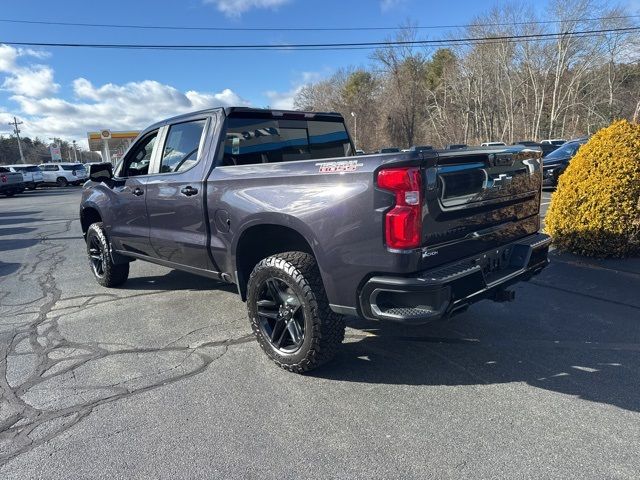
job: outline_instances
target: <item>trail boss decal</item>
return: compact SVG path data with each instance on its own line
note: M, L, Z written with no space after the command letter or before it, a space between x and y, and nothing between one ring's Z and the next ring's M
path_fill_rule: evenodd
M319 167L319 173L335 173L352 172L363 166L363 163L361 163L356 160L345 160L347 161L324 162L314 164Z

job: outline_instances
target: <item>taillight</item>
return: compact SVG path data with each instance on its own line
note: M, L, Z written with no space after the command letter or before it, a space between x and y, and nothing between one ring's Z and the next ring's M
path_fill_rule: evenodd
M0 175L0 179L2 183L6 183L8 179L6 175Z
M422 219L422 183L420 169L412 166L402 168L392 168L380 170L377 176L377 183L378 187L395 193L395 206L385 216L385 236L386 244L389 248L400 249L408 249L420 247L421 241Z

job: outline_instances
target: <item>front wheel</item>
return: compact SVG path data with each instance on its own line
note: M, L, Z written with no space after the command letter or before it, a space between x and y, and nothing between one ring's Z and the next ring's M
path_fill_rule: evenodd
M63 177L59 177L56 181L57 186L61 187L65 187L69 184L68 183L67 179Z
M330 309L316 262L312 255L301 252L287 252L266 258L257 264L250 276L247 291L247 307L253 330L262 349L277 365L292 372L301 373L309 371L329 361L335 354L344 337L345 327L344 318Z
M121 285L127 280L129 272L129 263L119 264L114 264L110 251L110 245L104 230L102 223L94 223L88 228L86 236L87 251L92 271L97 282L101 285L107 287L116 287Z

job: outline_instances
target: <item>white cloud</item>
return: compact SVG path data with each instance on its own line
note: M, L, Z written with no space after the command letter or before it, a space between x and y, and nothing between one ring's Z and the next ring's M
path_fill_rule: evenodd
M0 45L0 72L4 72L8 74L0 86L1 89L7 90L15 94L35 97L39 97L55 93L60 86L53 81L53 70L47 66L41 65L35 65L24 67L18 65L17 59L24 56L40 58L46 58L48 54L42 51L30 49L19 49L6 45Z
M302 72L299 79L293 83L292 88L283 92L279 92L274 90L266 91L265 95L269 100L269 107L274 109L289 110L293 109L295 96L301 91L303 87L320 79L321 74L317 72Z
M202 0L207 4L214 4L219 11L230 17L239 17L244 13L251 9L257 8L268 9L275 9L285 4L290 2L290 0Z
M74 92L78 101L71 101L59 98L36 98L23 95L15 95L10 98L18 103L21 113L26 114L24 130L40 136L57 136L65 138L80 138L86 136L86 132L107 128L115 130L141 129L164 118L192 111L220 106L247 105L250 104L230 89L225 89L218 93L191 91L184 93L173 87L156 81L149 80L119 84L110 83L95 87L88 79L80 78L73 82Z
M380 7L381 11L386 12L398 7L402 6L403 3L405 3L405 0L380 0Z
M66 139L80 139L86 137L86 132L107 128L114 130L141 129L164 118L192 111L214 107L235 105L248 106L249 102L227 87L219 92L181 91L174 87L154 80L146 80L120 84L110 83L95 85L86 78L77 78L72 83L74 99L59 98L55 94L60 88L54 81L54 69L45 65L18 66L18 58L22 56L45 58L39 53L22 51L0 44L0 72L4 72L5 78L0 78L1 88L12 93L10 99L18 104L16 113L24 123L21 129L26 136L45 138L54 136ZM0 119L14 115L8 112L0 112Z
M42 97L54 93L59 89L59 85L53 81L53 70L47 66L37 65L36 66L25 68L15 68L2 84L2 88L10 91L15 94L33 97Z
M0 47L0 72L7 72L12 70L16 65L16 61L18 54L18 50L10 46L2 44Z

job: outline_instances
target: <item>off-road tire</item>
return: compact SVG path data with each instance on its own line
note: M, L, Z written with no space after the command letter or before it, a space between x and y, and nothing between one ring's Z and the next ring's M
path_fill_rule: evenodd
M256 265L249 278L247 290L247 308L253 331L263 351L281 368L296 373L304 373L316 368L332 359L344 338L345 328L344 317L334 312L330 309L318 267L314 257L305 252L286 252L265 258ZM301 301L301 306L304 316L304 340L302 346L293 353L285 354L275 348L260 327L257 303L264 282L270 278L275 278L285 282Z
M57 186L62 187L67 187L69 183L67 179L63 177L58 177L56 180L56 182Z
M93 239L100 245L100 254L102 261L102 275L98 274L89 256L89 263L94 277L99 284L105 287L117 287L125 283L128 278L129 272L129 263L118 264L114 264L111 254L111 247L101 222L98 222L91 225L88 229L86 234L87 254L91 255L90 250Z

